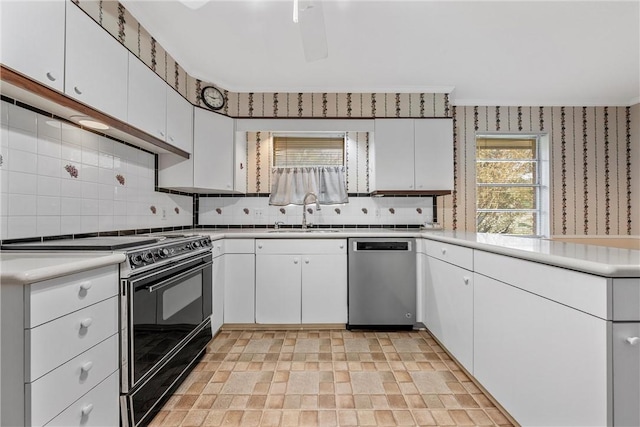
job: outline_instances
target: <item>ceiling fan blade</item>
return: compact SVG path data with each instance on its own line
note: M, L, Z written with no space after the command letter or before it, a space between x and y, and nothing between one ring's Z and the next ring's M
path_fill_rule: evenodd
M306 61L309 62L327 58L328 56L328 51L322 1L317 0L313 1L307 0L299 2L299 18L298 25L300 29L301 38Z

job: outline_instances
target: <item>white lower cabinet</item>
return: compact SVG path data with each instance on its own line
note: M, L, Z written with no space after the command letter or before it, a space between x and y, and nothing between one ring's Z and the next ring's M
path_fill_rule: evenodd
M118 403L119 395L118 312L118 267L114 265L26 285L13 285L3 284L1 288L2 362L2 392L0 425L14 426L63 425L117 425L119 421Z
M468 371L473 373L473 283L473 272L427 255L423 267L425 275L425 324L429 330Z
M256 298L255 317L257 323L270 324L330 323L347 323L347 270L346 239L316 240L301 240L279 239L277 240L256 240Z
M225 283L224 290L224 323L255 323L255 246L254 239L226 239L224 246L224 264Z
M613 425L608 411L609 366L607 335L612 323L515 287L479 274L474 275L474 376L522 426L600 426Z

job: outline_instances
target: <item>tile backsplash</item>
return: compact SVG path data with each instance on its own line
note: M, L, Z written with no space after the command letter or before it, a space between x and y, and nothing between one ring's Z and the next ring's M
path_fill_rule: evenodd
M307 213L307 221L319 226L368 225L382 225L386 226L405 225L419 225L433 221L433 199L429 197L349 197L349 203L337 205L321 205L321 210L317 211L314 204L307 205L307 209L311 209L311 213ZM248 226L252 225L265 226L272 226L278 221L283 222L285 226L300 226L302 221L302 206L268 206L269 197L201 197L199 199L199 208L198 217L200 226Z
M191 196L155 192L155 158L153 154L8 102L2 101L0 111L1 120L0 153L0 239L9 239L130 230L165 227L190 226L193 220Z

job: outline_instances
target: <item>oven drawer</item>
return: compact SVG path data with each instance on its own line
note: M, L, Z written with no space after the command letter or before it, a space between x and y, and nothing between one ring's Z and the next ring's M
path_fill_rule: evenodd
M31 402L30 408L31 412L27 417L32 425L43 425L118 369L118 344L117 335L114 335L35 381L25 386L26 400ZM115 397L117 401L117 391Z
M46 427L85 427L118 426L119 422L119 405L118 372L115 372L93 389L72 404L59 415L48 423Z
M59 317L117 295L118 291L118 267L115 265L57 278L33 284L24 290L29 294L24 298L28 301L25 312L25 326L32 328Z
M118 299L113 297L34 328L25 330L25 346L26 353L31 355L30 361L25 366L25 374L26 382L32 382L43 375L104 340L117 332L118 326Z

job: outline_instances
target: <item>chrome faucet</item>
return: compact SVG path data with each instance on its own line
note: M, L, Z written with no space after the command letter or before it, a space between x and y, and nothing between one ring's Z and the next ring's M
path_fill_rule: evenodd
M306 193L303 199L302 209L303 209L302 225L302 229L307 229L311 224L312 223L307 223L306 214L307 214L306 209L306 205L311 202L307 200L309 199L308 198L312 197L314 202L315 200L316 207L316 211L322 210L321 209L318 200L317 196L316 194L312 192L307 192L309 193Z

